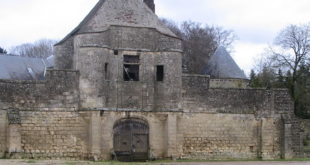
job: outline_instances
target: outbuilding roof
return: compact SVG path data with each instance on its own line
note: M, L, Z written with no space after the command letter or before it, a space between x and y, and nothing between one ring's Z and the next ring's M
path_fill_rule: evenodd
M47 67L53 67L54 63L53 61L54 57L52 56L47 59L37 58L24 57L11 55L0 54L0 79L22 80L40 80L44 79L44 73Z
M231 56L224 47L220 46L211 57L208 62L204 72L212 77L217 78L224 78L243 79L247 79L246 75L245 74L239 67Z

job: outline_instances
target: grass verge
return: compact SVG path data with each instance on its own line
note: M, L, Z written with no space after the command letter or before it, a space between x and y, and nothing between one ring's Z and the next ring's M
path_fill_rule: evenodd
M244 162L255 161L260 162L268 161L272 162L279 161L283 162L300 161L310 161L310 158L295 158L297 159L282 160L284 159L268 160L250 159L242 160L238 159L220 160L196 160L188 159L170 160L159 160L143 162L128 162L110 161L106 161L90 162L92 161L87 162L88 165L150 165L155 164L160 165L164 165L168 163L178 163L194 162L192 163L199 162ZM82 165L81 163L75 162L66 162L65 165ZM84 164L83 165L86 163L84 162Z

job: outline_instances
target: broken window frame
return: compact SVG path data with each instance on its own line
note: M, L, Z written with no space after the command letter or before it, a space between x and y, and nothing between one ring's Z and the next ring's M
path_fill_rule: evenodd
M140 65L140 56L138 55L124 55L123 75L123 80L126 81L139 81L139 77L140 77L139 73Z

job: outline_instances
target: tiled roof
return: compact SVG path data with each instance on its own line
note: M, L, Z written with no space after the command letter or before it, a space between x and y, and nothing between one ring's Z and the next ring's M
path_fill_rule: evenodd
M53 61L54 57L53 56L46 59L37 58L23 57L11 55L8 55L0 54L0 79L24 80L39 80L44 79L44 72L46 68L51 67L52 67L54 62Z
M241 70L234 60L226 50L224 47L219 47L215 52L208 62L204 72L212 77L217 78L230 78L243 79L247 79L244 72Z

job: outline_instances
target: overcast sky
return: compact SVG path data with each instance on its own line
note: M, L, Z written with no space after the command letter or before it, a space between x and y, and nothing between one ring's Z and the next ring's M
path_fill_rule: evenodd
M179 23L186 20L190 20L204 24L222 26L223 28L233 30L239 39L235 42L234 47L233 57L243 70L248 73L253 65L253 58L260 56L268 44L272 44L273 40L281 29L290 24L302 24L310 21L310 0L155 0L156 8L156 12L158 16L171 19ZM8 50L13 46L23 43L32 42L42 38L61 39L75 27L86 15L99 0L0 0L0 46Z

